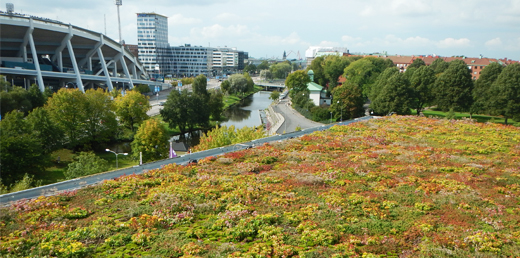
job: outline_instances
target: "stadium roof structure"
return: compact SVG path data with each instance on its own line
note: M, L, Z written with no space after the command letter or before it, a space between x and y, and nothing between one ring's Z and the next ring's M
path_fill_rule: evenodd
M0 74L6 76L14 76L27 78L35 80L40 90L44 91L44 85L57 84L62 87L70 83L84 92L85 88L97 86L112 91L115 83L126 85L132 90L134 84L140 84L157 85L157 82L151 80L143 66L129 50L119 43L97 32L49 19L15 13L0 12L0 59L1 63Z

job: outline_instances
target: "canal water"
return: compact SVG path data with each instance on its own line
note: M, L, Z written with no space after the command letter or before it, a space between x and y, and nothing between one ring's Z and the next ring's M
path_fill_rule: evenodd
M269 99L271 92L265 91L260 91L244 99L238 104L231 107L225 110L223 115L228 119L220 124L223 126L234 126L238 129L246 126L250 127L254 127L262 125L262 121L260 115L260 111L266 109L273 101Z

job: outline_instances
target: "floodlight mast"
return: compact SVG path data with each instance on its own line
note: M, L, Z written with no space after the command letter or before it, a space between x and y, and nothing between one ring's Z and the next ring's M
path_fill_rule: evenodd
M119 41L120 45L122 43L121 30L120 14L120 10L119 8L122 4L122 0L115 0L115 3L117 7L118 20L119 36Z

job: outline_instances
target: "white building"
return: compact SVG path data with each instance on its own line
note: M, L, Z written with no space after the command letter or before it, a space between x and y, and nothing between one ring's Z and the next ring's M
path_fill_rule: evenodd
M158 48L169 48L168 39L168 25L166 16L154 13L137 13L138 50L138 56L140 61L149 73L156 73L156 67L160 70L162 69L158 55Z

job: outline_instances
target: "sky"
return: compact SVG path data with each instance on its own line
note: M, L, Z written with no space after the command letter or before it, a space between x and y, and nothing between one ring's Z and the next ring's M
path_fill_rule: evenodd
M137 44L136 12L154 12L168 17L169 43L173 46L188 44L193 46L232 47L249 53L250 58L281 58L285 50L289 59L297 58L298 52L303 59L309 46L346 47L352 53L363 53L386 52L390 55L424 55L484 57L520 60L520 0L310 0L124 0L120 8L122 37L127 44ZM62 0L5 0L0 9L5 11L5 2L13 3L16 12L54 19L102 33L113 39L118 40L117 8L113 0L66 1Z

